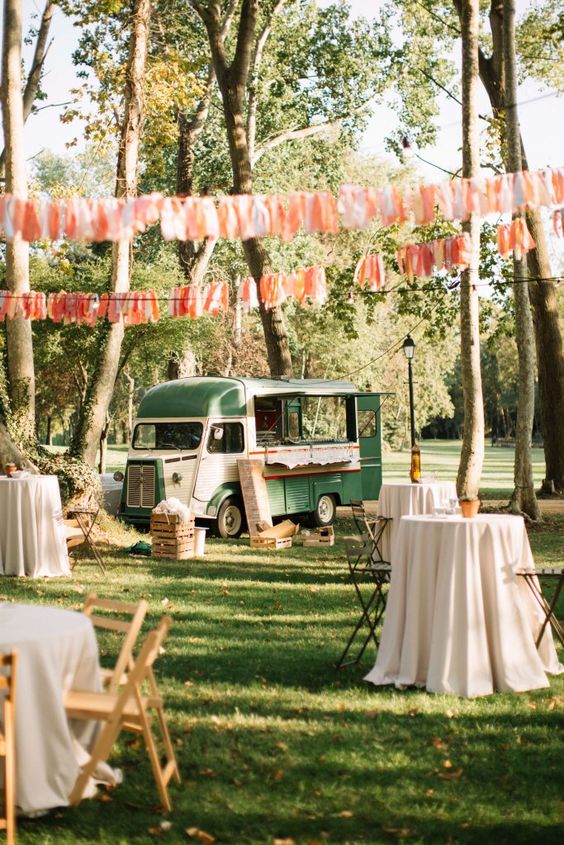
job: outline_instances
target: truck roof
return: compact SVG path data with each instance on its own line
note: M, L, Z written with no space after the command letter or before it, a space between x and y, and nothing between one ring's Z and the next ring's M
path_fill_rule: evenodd
M257 396L322 396L339 395L343 396L360 393L351 382L335 380L307 379L275 379L208 377L189 377L159 384L149 390L142 399L137 414L137 418L233 416L246 416L248 399Z

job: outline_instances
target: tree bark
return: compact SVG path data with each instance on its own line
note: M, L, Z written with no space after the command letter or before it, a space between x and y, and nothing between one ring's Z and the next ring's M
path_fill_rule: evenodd
M518 396L514 474L514 489L509 508L516 513L525 513L532 519L539 519L540 513L535 494L532 467L532 430L534 418L534 371L533 324L525 275L526 269L524 259L514 256L514 287L515 319L519 366L518 371ZM507 130L507 159L510 172L519 172L522 166L519 122L517 106L517 86L515 52L515 0L503 0L503 49L505 73L506 122ZM514 218L521 216L517 213Z
M206 28L216 77L221 94L232 168L234 192L239 194L252 193L252 170L244 111L244 99L249 75L258 9L258 0L242 0L241 11L234 58L231 64L227 64L224 48L224 42L220 24L220 3L214 0L205 7L195 0L191 4L200 16ZM265 309L259 293L259 306L271 376L276 377L292 374L292 364L286 328L282 311L279 307L269 310ZM243 242L243 250L251 275L258 281L265 271L269 262L268 254L260 239L253 238Z
M480 219L474 214L464 227L471 239L471 255L469 267L462 275L461 288L461 354L464 415L464 427L462 449L457 478L457 488L459 496L478 495L484 452L484 413L480 364L479 307L477 287L479 266ZM463 161L463 177L470 178L479 174L478 111L477 107L479 0L464 0L461 4L463 135L462 143Z
M2 62L2 108L6 158L6 191L22 198L27 198L27 182L25 168L23 137L23 110L21 90L21 63L22 17L20 0L6 0L4 7ZM6 320L6 337L8 396L10 401L9 416L9 427L17 436L22 445L35 439L35 382L31 322L20 317ZM29 291L29 248L18 233L11 243L6 243L6 283L8 290L17 295L21 295Z
M136 192L139 149L144 113L144 89L146 57L148 44L151 9L151 0L134 0L131 21L131 35L126 76L124 112L117 166L116 197L125 198L134 196ZM101 436L104 427L119 368L121 347L124 335L124 325L121 321L108 325L102 347L97 369L89 387L88 397L73 439L71 451L93 467ZM130 286L131 258L131 244L124 240L112 244L112 271L111 288L112 292L128 291Z
M55 9L54 0L47 0L42 16L41 23L38 31L32 64L27 79L23 95L23 119L24 125L30 115L38 92L43 70L43 65L49 48L48 39L52 19ZM6 150L5 146L0 155L0 177L4 174Z
M527 254L527 263L530 277L540 280L529 284L529 293L534 310L534 324L542 431L546 468L546 486L549 490L552 484L558 492L564 492L564 349L558 314L556 288L551 280L552 272L546 236L540 210L533 209L526 212L527 224L537 247ZM503 58L503 3L498 0L492 0L489 19L492 36L492 54L488 59L481 49L479 55L480 78L489 98L492 110L505 136L505 77ZM529 169L522 139L520 139L522 168ZM502 155L508 171L506 138L502 138ZM461 16L461 0L453 0L460 20Z

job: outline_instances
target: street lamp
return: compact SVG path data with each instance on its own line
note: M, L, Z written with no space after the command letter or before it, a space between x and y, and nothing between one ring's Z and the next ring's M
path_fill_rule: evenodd
M413 389L412 362L414 357L416 345L409 333L403 343L403 351L408 362L409 397L410 407L411 442L412 449L416 444L415 436L414 400Z

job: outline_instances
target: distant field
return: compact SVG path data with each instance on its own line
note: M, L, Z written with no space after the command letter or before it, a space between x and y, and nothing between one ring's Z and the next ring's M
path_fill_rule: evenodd
M482 498L494 499L505 498L513 488L513 473L514 449L486 445L481 488ZM422 470L423 476L437 475L441 479L455 479L459 461L461 440L426 440L421 442ZM407 450L403 452L386 452L383 457L383 471L385 481L405 479L409 475L410 454ZM106 472L111 473L125 468L128 445L108 446L108 451ZM540 487L545 471L544 454L542 449L536 448L532 449L533 458L533 469L536 489ZM63 447L52 447L53 451L63 451Z

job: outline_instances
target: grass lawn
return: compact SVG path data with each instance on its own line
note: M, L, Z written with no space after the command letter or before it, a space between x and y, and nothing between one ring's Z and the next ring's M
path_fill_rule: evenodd
M513 472L514 452L512 448L493 447L487 442L485 449L485 457L482 475L482 485L480 494L483 499L503 499L508 498L513 489ZM440 478L448 478L455 479L460 455L461 440L423 440L421 444L423 477L435 474ZM409 474L410 454L407 450L402 452L385 452L383 458L383 471L384 479L389 481L407 478ZM125 469L128 447L123 445L108 447L107 464L107 473ZM545 474L544 454L542 449L532 448L532 456L535 484L538 490ZM62 447L51 447L57 450Z
M0 600L53 604L79 610L88 591L130 602L145 597L150 604L149 627L165 612L173 616L173 627L165 651L156 664L183 779L181 787L170 786L174 806L168 831L160 828L155 787L143 746L126 738L117 745L110 762L124 770L124 784L73 809L62 809L37 820L20 820L19 845L42 845L211 842L202 831L224 844L249 845L344 843L363 845L382 843L556 843L562 836L562 740L560 732L564 694L564 676L550 678L551 688L526 694L499 694L474 700L366 685L361 679L374 662L373 650L359 664L337 672L334 667L359 613L352 586L346 580L342 536L353 532L346 519L337 525L337 544L322 551L297 545L288 551L265 553L249 548L248 541L208 541L205 557L182 562L166 562L128 556L122 547L139 538L133 532L112 528L106 577L88 561L78 563L72 580L2 579ZM564 517L554 516L530 536L538 566L557 562L561 554ZM102 661L107 662L111 640L101 639Z

